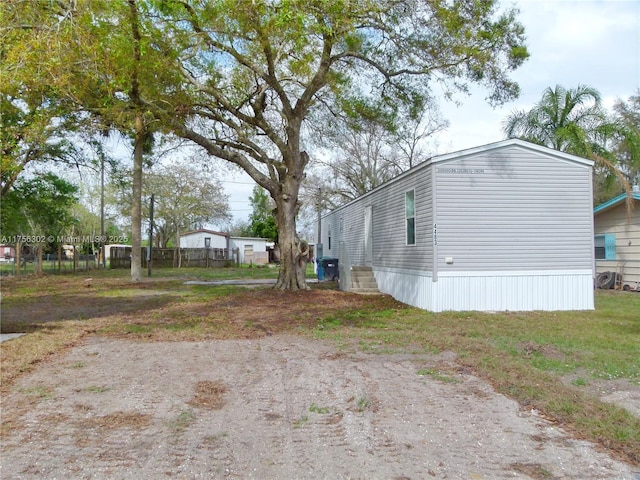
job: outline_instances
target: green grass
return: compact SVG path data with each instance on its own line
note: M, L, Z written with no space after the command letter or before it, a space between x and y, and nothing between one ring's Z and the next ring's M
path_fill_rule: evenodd
M387 353L401 351L452 351L457 354L459 363L490 381L497 390L577 431L583 436L612 446L635 464L640 464L640 420L621 408L601 402L586 389L595 380L624 379L635 385L640 383L640 295L635 293L613 292L597 292L595 311L505 313L491 314L472 312L431 313L412 308L395 309L377 312L366 321L361 321L357 312L321 320L313 333L318 338L333 338L342 345L358 344L361 350L371 353ZM433 370L417 372L445 382L452 378ZM572 382L563 382L562 378L570 374L579 375L579 379Z
M640 466L640 420L621 408L601 402L593 393L597 383L620 379L640 386L640 294L631 292L597 291L595 311L563 312L513 312L492 314L475 312L430 313L378 297L367 298L315 291L318 304L308 305L305 293L288 298L292 303L278 306L286 331L331 341L342 351L357 350L371 354L455 352L459 366L486 379L500 392L576 431L579 436L600 443L621 453L628 460ZM73 346L88 334L124 336L135 340L156 341L194 341L218 338L245 338L249 335L277 334L273 324L251 315L251 307L261 308L261 303L249 306L247 318L229 319L229 312L239 312L253 296L245 287L184 285L185 279L276 278L277 268L252 268L162 270L163 275L135 284L130 283L127 271L91 271L92 283L90 289L84 284L88 274L19 277L2 282L3 314L12 311L19 317L30 311L42 316L42 304L47 306L46 315L61 315L49 324L18 324L31 334L3 345L2 388L9 388L13 380L52 354ZM445 371L426 369L416 372L445 382L456 380ZM304 415L295 423L299 428L309 419ZM313 413L324 413L325 406L314 406ZM44 397L49 393L35 391L33 396ZM3 317L3 331L11 327ZM314 289L328 289L327 285L314 285ZM80 362L69 368L82 368ZM93 317L96 308L103 312ZM370 408L363 403L358 409Z
M190 410L184 410L174 417L174 418L167 421L166 425L173 434L176 435L182 434L188 428L196 421L196 416L194 412Z
M312 403L309 408L309 411L313 413L322 414L326 414L330 413L331 409L329 407L323 406L319 406L314 403Z
M48 387L37 386L30 388L21 390L22 392L31 397L42 399L48 399L53 398L54 392Z
M250 265L244 264L240 266L216 268L185 267L181 268L152 268L151 278L167 278L197 280L222 280L243 278L252 279L262 279L277 278L279 271L279 267L273 264L267 265ZM84 261L78 264L77 272L73 272L73 265L69 262L63 262L59 271L57 262L44 260L43 265L44 274L55 275L81 275L114 278L128 278L130 274L130 269L106 269L98 268L90 262L89 270L86 270ZM15 264L11 262L0 262L0 275L13 275L17 274ZM26 266L21 267L20 276L28 276L36 273L35 263L27 263ZM308 263L306 271L307 278L316 278L312 263ZM148 278L146 266L141 270L144 278Z
M428 376L436 380L440 381L444 383L458 383L461 381L456 378L441 372L436 369L430 368L428 369L419 369L416 373L421 376Z
M363 396L357 399L357 411L359 412L363 412L371 407L372 403L370 399L365 396Z
M110 387L93 385L86 388L85 391L92 393L103 393L108 391L112 389Z

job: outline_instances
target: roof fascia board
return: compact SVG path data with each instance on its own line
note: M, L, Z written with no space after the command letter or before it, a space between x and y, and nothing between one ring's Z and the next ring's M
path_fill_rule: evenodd
M622 203L626 198L628 194L624 193L618 196L613 198L608 201L601 204L595 207L593 212L594 214L610 208L617 205L617 204ZM632 199L640 201L640 193L632 193L631 197Z
M188 231L180 234L180 237L197 234L200 233L206 233L220 236L224 237L228 237L230 236L226 233L219 232L207 229L198 229L196 230Z
M431 159L432 163L438 163L457 159L514 146L520 147L526 150L530 150L562 159L568 161L585 165L591 167L594 165L594 161L543 146L517 139L509 139L469 149L442 155Z
M405 176L413 174L423 168L426 168L438 163L455 160L469 156L505 148L512 146L516 146L572 162L588 166L593 168L594 162L590 160L518 139L508 139L481 146L432 157L410 169L387 181L368 192L350 201L345 204L330 211L321 216L321 219L329 215L340 211L355 202L360 201L371 195L378 190L403 179Z

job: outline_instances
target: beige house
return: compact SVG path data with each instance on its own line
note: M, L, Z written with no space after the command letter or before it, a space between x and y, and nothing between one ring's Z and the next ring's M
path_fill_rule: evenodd
M622 194L594 208L594 240L596 267L599 284L611 277L610 281L614 281L613 287L636 290L640 291L640 190L635 186L631 198L633 207L630 212L627 207L626 194ZM622 279L615 282L616 276L606 276L604 272L616 272Z

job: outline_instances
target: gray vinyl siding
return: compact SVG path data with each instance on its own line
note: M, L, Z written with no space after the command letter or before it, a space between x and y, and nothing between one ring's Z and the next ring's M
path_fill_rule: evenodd
M323 244L323 256L328 257L338 257L339 249L338 247L342 237L343 236L339 230L339 224L338 220L339 218L337 214L332 214L322 219L322 239L321 243ZM329 242L329 237L331 237L331 242ZM329 243L331 244L331 248L329 248Z
M364 207L361 200L357 200L350 203L347 207L343 207L329 214L322 218L322 232L323 254L326 257L340 258L345 252L340 250L345 248L352 265L363 265L364 257ZM331 235L331 241L328 240Z
M380 189L372 193L373 223L373 267L379 267L426 271L431 271L433 262L432 223L432 196L431 169L430 165L426 165L409 175L404 176ZM406 245L405 193L411 190L415 190L415 245Z
M483 271L571 270L592 268L592 236L591 175L589 166L513 146L498 150L490 150L466 157L440 162L435 165L437 204L438 272ZM453 264L445 264L445 257L453 257Z
M341 257L340 241L346 250L352 265L365 265L364 217L366 206L372 206L373 258L373 266L415 270L431 270L433 261L432 226L432 192L431 167L425 164L385 184L366 195L355 200L323 217L322 222L322 238L324 256ZM405 192L415 189L415 217L416 239L415 245L406 245L405 212ZM331 225L331 249L328 248L329 225Z
M364 206L367 204L362 199L356 201L338 214L337 222L337 226L340 231L340 238L343 243L342 248L346 249L350 259L351 265L364 265ZM337 244L333 246L335 252L341 246ZM334 256L338 258L341 256L337 252Z

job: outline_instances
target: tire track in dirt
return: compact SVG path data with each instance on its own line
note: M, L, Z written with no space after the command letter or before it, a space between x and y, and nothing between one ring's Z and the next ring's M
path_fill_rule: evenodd
M144 343L94 338L20 378L12 392L3 399L3 422L16 426L2 435L2 479L83 478L155 479L159 478L330 479L509 479L600 479L639 480L635 468L612 459L588 443L574 439L533 412L521 410L517 403L495 393L489 385L467 373L448 373L440 377L427 375L453 359L449 356L367 354L335 350L330 344L296 337L274 335L262 339L201 342ZM206 381L225 386L224 403L219 409L207 409L192 402L198 384Z

